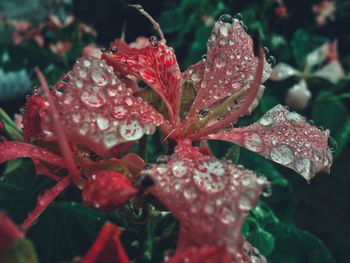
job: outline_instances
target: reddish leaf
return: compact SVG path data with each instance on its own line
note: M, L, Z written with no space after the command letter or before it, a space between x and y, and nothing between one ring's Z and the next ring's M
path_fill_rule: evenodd
M180 141L173 154L166 163L154 165L142 173L150 176L155 181L155 185L149 190L180 220L180 239L178 243L178 249L182 250L190 246L211 246L219 244L226 245L233 259L235 259L237 250L241 247L243 240L240 233L242 224L247 214L254 206L262 190L268 184L265 178L258 178L253 172L233 165L226 161L222 161L210 156L202 154L197 147L191 146L191 141Z
M98 170L93 173L88 179L86 183L83 188L83 198L84 202L92 206L97 209L104 210L113 210L117 208L129 200L131 196L135 195L137 191L132 185L130 179L125 175L114 171L108 170Z
M232 262L229 254L225 246L204 246L199 248L195 247L190 247L182 251L175 254L171 259L165 262L169 263L185 263L189 262L194 263L230 263Z
M61 113L60 118L67 134L69 141L86 146L95 152L102 155L118 144L126 142L138 140L145 134L152 134L157 126L163 123L163 117L150 106L139 98L133 97L130 90L113 72L111 68L106 65L105 61L94 58L82 58L78 60L73 69L68 75L69 80L66 79L56 84L54 93L57 110ZM51 126L51 119L48 117L43 119L43 128L49 130Z
M178 114L181 96L181 74L173 49L168 47L161 41L154 41L146 47L141 49L133 49L126 52L119 52L115 54L105 53L101 57L106 60L108 64L114 67L115 71L125 76L129 74L132 75L145 82L157 92L162 97L167 108L170 119L173 119L174 114Z
M306 122L305 118L294 112L290 112L281 105L277 105L263 116L258 122L244 128L237 128L225 131L221 131L216 134L208 136L208 139L221 140L229 141L235 143L259 154L267 158L294 170L303 176L306 180L310 180L317 172L322 171L328 172L332 163L332 155L328 146L329 130L323 131L316 127Z
M0 212L0 255L10 247L13 243L15 241L19 239L23 239L24 238L24 234L20 231L16 225L12 223L12 221L2 212Z
M120 230L110 222L105 223L96 240L90 249L81 261L81 263L129 263L130 261L127 256L125 251L120 241Z
M20 158L31 158L41 160L56 166L61 167L66 167L65 163L61 157L46 150L33 145L21 142L11 141L6 141L1 143L0 144L0 163L2 163L13 159Z
M258 59L253 55L253 45L252 40L249 35L245 32L240 21L233 19L232 24L223 18L229 19L228 14L221 17L220 21L215 23L211 37L208 43L208 49L206 59L189 68L185 75L190 77L198 86L199 92L190 111L190 118L198 113L201 109L208 108L223 99L239 91L243 88L249 86L253 80L256 72L257 64ZM264 61L265 66L264 70L263 81L267 79L271 69L269 64Z

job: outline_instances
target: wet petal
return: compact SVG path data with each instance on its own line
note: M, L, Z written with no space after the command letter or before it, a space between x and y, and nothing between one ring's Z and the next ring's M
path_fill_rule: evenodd
M253 45L252 40L242 27L242 22L233 18L233 24L221 21L215 23L211 36L208 42L207 58L195 66L190 67L185 75L190 77L190 79L194 79L198 86L199 92L190 112L193 115L199 112L201 109L210 107L215 103L237 92L243 88L248 86L253 80L256 73L257 63L258 59L253 55ZM265 60L265 65L263 77L263 82L267 79L271 70L270 66ZM204 64L204 74L203 69L202 64Z
M175 54L173 49L168 47L160 41L154 41L145 48L137 49L132 49L126 52L118 52L115 54L106 53L102 55L102 58L106 60L109 65L113 66L116 72L124 76L131 75L145 82L157 92L163 99L167 107L168 107L169 115L172 116L179 110L181 91L181 73L176 58Z
M92 246L81 261L81 263L102 263L100 262L109 263L129 263L130 261L124 249L120 240L120 236L121 232L116 226L109 222L106 222L102 228L96 240Z
M271 71L270 79L276 81L278 81L286 79L299 73L299 71L298 71L289 65L285 63L278 63L273 69L272 73Z
M332 155L328 146L329 130L323 131L307 122L304 117L294 112L289 112L284 106L278 105L263 116L260 120L253 124L244 128L235 128L227 131L223 131L209 136L210 139L230 141L257 153L277 163L281 164L294 170L308 180L312 179L318 171L328 172L332 163Z
M287 105L295 109L304 109L307 105L312 96L312 95L307 86L306 80L302 79L302 80L289 89L287 93L286 99L285 101Z
M67 76L68 80L64 79L55 85L53 95L55 96L56 108L61 114L60 118L64 127L69 140L75 143L85 145L98 154L102 154L119 144L140 139L145 134L150 134L154 133L157 126L163 123L162 115L157 112L140 98L133 97L131 90L113 73L112 67L107 66L105 61L94 58L82 58L78 60L73 69ZM51 130L51 121L48 115L42 121L42 126L44 130L48 130L47 135Z
M237 252L241 247L243 240L240 233L242 224L247 214L254 206L262 190L268 184L265 178L259 178L251 171L233 165L226 161L219 160L214 157L202 154L199 148L191 146L191 141L180 141L173 155L168 158L162 158L162 162L143 171L143 175L148 175L154 180L155 184L150 190L180 221L180 237L177 248L181 250L189 246L203 246L217 244L226 245L232 258L236 259Z
M110 211L115 209L129 200L130 197L136 194L137 190L132 186L131 181L126 175L114 171L108 170L100 170L93 172L89 177L86 183L83 188L83 198L84 202L94 207L94 208L106 211Z
M230 263L232 262L229 254L225 246L204 246L199 248L197 247L190 247L183 251L177 253L171 258L165 262L170 263L183 263L187 262L196 263L213 263L217 262L224 263Z
M38 159L59 167L65 167L66 165L64 161L61 157L42 148L30 144L14 141L7 141L0 143L0 163L2 163L13 159L20 158L29 158Z
M334 84L337 84L343 77L344 79L345 74L343 69L342 66L338 60L333 60L320 69L314 72L313 75L327 80Z

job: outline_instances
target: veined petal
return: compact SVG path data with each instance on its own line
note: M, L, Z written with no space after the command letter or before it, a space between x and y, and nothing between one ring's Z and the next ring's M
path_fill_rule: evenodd
M32 158L36 160L38 159L59 167L66 167L64 160L59 156L44 149L33 145L21 142L13 141L6 141L1 143L0 144L0 163L2 163L13 159L20 158Z
M60 120L61 120L69 141L86 146L98 154L102 154L119 144L140 139L145 134L150 134L154 133L157 126L163 123L163 116L140 98L133 97L131 90L113 73L112 68L107 66L105 61L94 58L82 58L77 61L72 71L68 73L68 80L64 79L54 86L55 105L60 114ZM42 119L42 128L50 132L51 122L50 116L47 116Z
M257 153L277 163L281 164L294 170L301 175L308 181L312 179L318 171L328 172L332 163L332 155L328 146L329 130L324 131L306 122L305 118L294 112L289 112L284 106L278 105L263 116L260 120L253 124L244 128L236 128L226 131L221 131L216 134L209 135L207 139L221 140L230 141Z
M145 82L157 92L162 98L168 109L169 116L171 117L175 114L178 114L181 96L181 73L176 58L175 54L173 49L168 47L161 41L154 41L145 48L137 49L132 49L126 52L118 52L114 54L104 53L101 57L106 60L107 64L113 66L116 72L124 76L131 75Z
M233 165L226 161L219 160L214 157L202 154L199 148L191 146L191 141L180 141L173 154L166 163L154 165L148 169L143 171L143 175L148 175L154 180L155 185L149 189L180 221L180 238L177 246L180 251L190 246L205 246L226 245L229 251L232 260L236 259L243 242L241 235L241 227L245 217L254 206L262 190L268 183L265 178L258 178L253 172Z
M285 63L278 63L273 69L271 73L270 78L271 80L278 81L286 79L299 73L299 71L298 71L289 65Z
M120 236L121 232L116 226L109 222L106 222L102 228L96 240L92 246L81 261L81 263L129 263L130 261L122 245L120 240Z
M191 79L195 79L199 90L198 94L190 111L190 118L198 113L201 109L208 108L217 102L233 94L250 85L254 78L256 71L258 60L253 53L253 42L249 35L244 30L240 21L233 19L233 24L221 21L215 23L211 36L208 42L207 58L195 66L190 67L186 74ZM271 70L270 66L265 60L264 67L263 82L267 79ZM204 64L204 72L202 76L202 64Z
M345 75L344 71L342 67L342 66L338 60L333 60L320 69L314 72L313 75L327 80L334 84L337 84Z

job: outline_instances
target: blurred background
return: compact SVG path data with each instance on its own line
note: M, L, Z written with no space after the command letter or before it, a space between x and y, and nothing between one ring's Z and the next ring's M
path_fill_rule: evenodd
M286 104L318 125L331 130L331 134L337 143L337 149L333 139L330 143L334 151L334 163L330 175L320 174L308 184L293 172L274 164L268 164L259 158L241 150L239 162L268 176L273 183L272 195L263 199L283 223L311 233L305 235L277 230L270 231L274 237L275 250L271 247L268 236L256 236L254 241L264 246L271 262L350 262L350 146L350 74L350 0L344 0L192 0L149 1L101 0L0 0L0 107L13 118L20 120L20 114L25 104L25 96L31 93L37 82L33 68L40 67L51 84L55 83L62 74L70 70L76 59L81 56L83 51L106 47L117 38L123 37L128 42L134 42L138 36L149 37L156 34L149 22L128 4L141 4L159 22L169 45L175 49L182 71L200 59L206 52L206 43L213 25L221 14L228 13L242 19L250 34L256 29L260 34L267 56L271 61L275 60L274 70L266 85L265 95L255 113L242 123L253 121L276 104ZM212 147L216 156L223 157L231 145L215 142ZM34 228L32 235L36 246L43 249L45 243ZM39 252L42 262L50 262L49 258L66 259L64 255L54 256ZM0 194L0 207L5 207L6 198ZM21 218L17 210L12 212L15 218ZM65 253L70 255L75 253L73 249ZM322 259L320 250L326 251ZM158 149L155 143L154 156ZM287 238L283 233L289 233Z

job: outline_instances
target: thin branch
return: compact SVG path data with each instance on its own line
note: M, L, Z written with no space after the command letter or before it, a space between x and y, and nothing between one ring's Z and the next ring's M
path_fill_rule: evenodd
M48 84L45 78L40 69L36 68L36 73L40 82L42 90L44 91L45 96L49 103L48 111L49 111L53 124L54 130L58 139L60 149L64 159L67 164L67 168L71 176L76 180L79 178L79 171L76 165L70 148L62 125L59 117L58 112L54 104L54 102L50 92Z
M161 41L165 43L166 41L163 33L159 25L148 12L146 12L142 6L138 4L131 4L128 6L136 9L149 20L152 24L154 28L158 33Z

